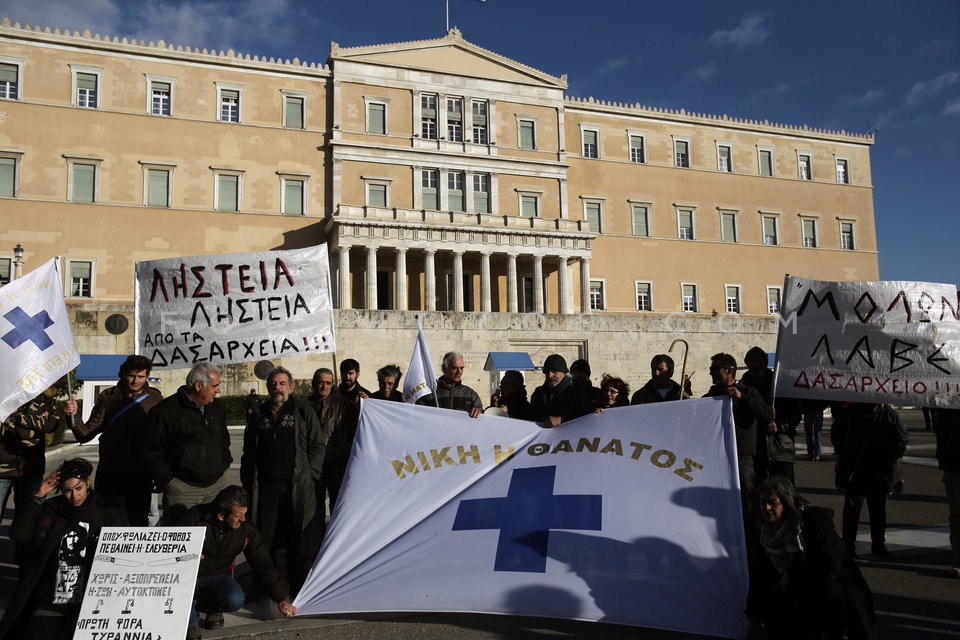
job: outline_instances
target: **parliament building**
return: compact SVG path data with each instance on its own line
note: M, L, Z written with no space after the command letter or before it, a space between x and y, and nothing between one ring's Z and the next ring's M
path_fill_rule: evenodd
M418 314L437 341L435 360L448 348L465 351L474 383L488 351L527 351L538 364L553 351L590 359L595 371L624 374L634 385L646 378L646 363L674 337L685 337L698 358L755 344L773 350L785 273L832 281L879 279L868 135L565 96L567 81L469 43L455 27L438 39L354 47L331 46L327 62L278 59L4 22L0 30L0 282L15 276L14 245L22 245L24 271L60 255L68 308L84 353L121 354L133 351L133 272L139 260L327 245L341 354L362 361L362 383L371 386L375 367L394 361L407 366ZM284 364L304 373L323 363Z

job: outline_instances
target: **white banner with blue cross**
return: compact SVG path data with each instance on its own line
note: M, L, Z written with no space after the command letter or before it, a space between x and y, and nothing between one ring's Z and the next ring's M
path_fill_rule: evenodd
M534 616L597 621L742 639L747 624L743 614L748 583L733 422L728 399L710 398L606 410L547 430L532 422L485 415L473 420L463 412L365 399L347 474L319 557L295 603L300 615L370 612L467 612Z

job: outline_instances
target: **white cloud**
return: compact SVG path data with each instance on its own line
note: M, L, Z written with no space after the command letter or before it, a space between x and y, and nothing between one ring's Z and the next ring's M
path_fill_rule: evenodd
M631 58L628 56L622 56L620 57L604 61L597 67L597 73L602 74L610 73L629 66L631 62Z
M752 100L760 100L783 95L788 93L794 89L790 83L781 82L772 87L763 88L758 90L751 96Z
M87 0L80 2L73 0L32 0L28 2L21 0L0 0L0 17L7 17L14 23L18 22L23 26L27 25L74 31L90 30L92 34L109 35L118 35L122 14L120 3L115 0Z
M709 36L705 43L709 46L720 48L731 46L738 48L744 48L749 46L761 44L772 34L765 24L765 17L758 15L748 15L743 18L738 26L731 30L717 30Z
M960 115L960 97L954 98L948 101L943 110L942 115Z
M916 82L906 95L906 104L912 106L916 105L936 97L942 92L949 87L960 82L960 72L954 71L950 71L944 73L929 81Z
M860 95L849 94L840 99L839 104L842 106L857 106L870 104L880 99L885 95L885 91L882 89L873 88Z
M717 64L712 62L705 66L692 69L687 71L686 76L690 79L703 82L713 79L718 73Z

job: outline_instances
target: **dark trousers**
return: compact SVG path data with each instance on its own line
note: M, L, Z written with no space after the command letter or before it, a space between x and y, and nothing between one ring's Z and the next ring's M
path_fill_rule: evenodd
M245 594L242 588L231 575L213 575L209 576L198 576L196 583L194 598L189 619L189 626L199 625L199 612L209 614L227 612L235 612L241 608L245 600Z
M41 468L41 474L32 473L12 478L0 478L0 521L6 516L6 509L10 491L14 492L14 519L19 514L27 512L26 505L30 502L42 483L43 477ZM15 543L14 556L16 564L22 569L29 565L33 549L32 543Z
M152 493L149 480L129 477L103 474L98 471L95 483L95 488L98 493L114 502L121 511L126 514L127 520L130 526L143 527L149 526L148 518L150 510Z
M319 548L323 533L322 529L318 530L316 522L302 523L295 520L292 498L292 481L287 480L266 481L261 478L258 483L257 525L264 543L276 562L277 550L284 549L286 553L286 561L287 575L292 591L296 592L303 583ZM323 508L318 504L318 511ZM306 529L301 528L306 523Z
M853 493L848 488L845 494L842 516L842 538L848 549L855 549L856 538L860 515L865 500L867 504L870 522L871 540L874 545L885 544L886 513L886 504L888 492L884 490L875 490L865 493Z

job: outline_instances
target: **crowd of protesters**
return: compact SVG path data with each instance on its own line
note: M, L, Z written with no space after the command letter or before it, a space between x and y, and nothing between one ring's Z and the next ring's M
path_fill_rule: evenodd
M312 376L310 397L296 397L293 373L279 366L267 376L267 398L261 401L254 389L244 398L245 424L239 486L229 484L225 475L233 462L225 410L219 399L221 372L206 362L193 367L176 393L166 398L149 384L150 360L132 355L121 366L117 385L101 392L88 419L83 420L72 397L58 416L48 393L23 406L4 422L0 451L0 514L12 489L17 513L11 532L21 573L18 593L0 623L0 637L69 638L78 617L85 582L101 527L156 525L159 501L164 509L159 525L202 526L208 529L186 638L193 640L224 624L223 612L239 610L248 595L233 576L234 559L243 552L255 576L258 593L271 597L284 617L297 614L291 602L320 549L327 519L335 510L364 399L403 402L401 367L389 363L376 371L378 390L371 392L360 384L360 363L350 358L339 363L339 385L332 369L320 368ZM835 531L832 511L811 506L794 488L797 427L803 420L809 460L821 461L820 434L826 403L772 397L773 377L764 351L754 346L740 364L732 354L716 353L709 363L711 382L703 397L730 397L737 440L736 461L741 489L751 586L746 609L753 637L873 637L875 621L870 591L855 563L857 526L864 501L870 513L871 554L887 558L885 500L902 486L900 463L909 438L896 411L887 405L833 402L830 438L836 453L836 487L844 493L841 535ZM485 411L554 428L585 415L631 406L694 398L689 375L675 381L675 361L664 353L651 358L649 380L634 392L621 376L604 372L594 387L589 362L551 354L542 363L543 382L528 396L524 373L506 370ZM960 577L960 411L936 410L930 412L949 501L955 577ZM461 353L444 354L439 380L416 403L481 416L486 409L480 395L461 381L467 363ZM43 434L68 425L80 443L100 436L97 474L85 459L71 459L44 479Z

